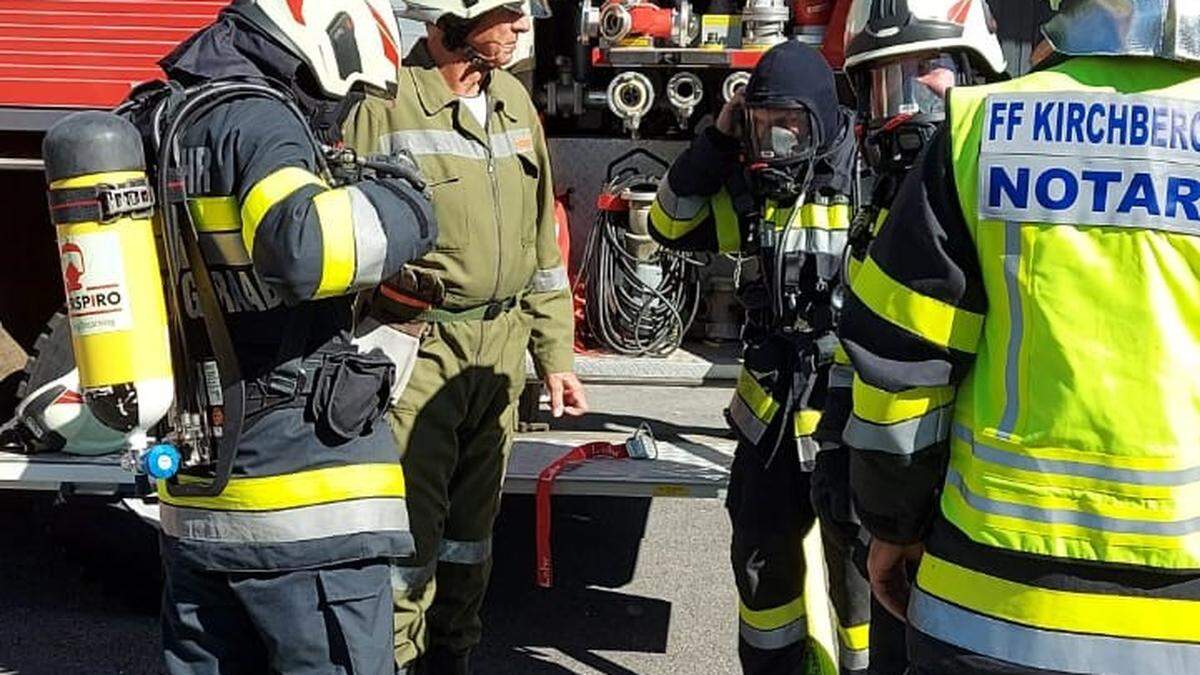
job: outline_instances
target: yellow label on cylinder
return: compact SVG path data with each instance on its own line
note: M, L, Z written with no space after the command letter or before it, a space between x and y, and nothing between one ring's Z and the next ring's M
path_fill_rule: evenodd
M125 218L106 223L90 222L62 224L57 227L61 261L75 356L83 388L171 378L171 358L164 297L154 232L150 218ZM143 177L141 172L112 172L54 182L50 189L83 187L100 183L119 183Z

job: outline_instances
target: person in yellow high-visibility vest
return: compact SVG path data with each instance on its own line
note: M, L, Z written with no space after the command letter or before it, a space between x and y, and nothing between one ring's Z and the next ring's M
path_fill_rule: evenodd
M886 607L909 622L909 651L914 673L1200 673L1200 377L1200 179L1200 5L1188 0L1067 0L1043 32L1057 53L1043 69L1009 82L950 90L947 121L904 184L852 284L839 330L855 370L854 413L844 435L852 447L851 478L859 515L874 537L868 562L873 590Z

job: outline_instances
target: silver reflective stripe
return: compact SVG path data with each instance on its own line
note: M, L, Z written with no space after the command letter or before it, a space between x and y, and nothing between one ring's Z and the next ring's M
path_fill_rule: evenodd
M869 650L852 650L839 643L839 657L838 661L841 672L850 671L865 671L869 665Z
M802 471L811 471L815 468L817 455L821 452L821 445L810 436L797 437L798 450Z
M351 289L364 289L376 287L382 279L388 244L387 237L376 208L365 194L355 187L350 187L346 189L350 197L356 258L355 274Z
M769 630L762 630L754 628L744 621L739 621L739 632L742 639L753 648L764 650L777 650L789 647L807 638L807 627L806 618L801 618L777 629Z
M662 179L659 184L656 199L660 207L672 220L689 221L697 216L709 203L709 198L700 196L679 196L672 190L669 179Z
M1030 668L1077 673L1103 673L1111 675L1147 675L1151 674L1200 675L1200 644L1176 643L1044 630L983 616L943 601L915 587L907 616L913 628L936 639L972 652Z
M482 564L490 558L492 549L492 541L490 537L479 541L466 541L443 539L439 548L438 560L443 562L467 565L475 565Z
M1169 536L1183 536L1200 532L1200 517L1184 520L1164 522L1111 518L1092 513L1061 509L1049 509L996 500L971 492L959 472L952 468L947 471L946 484L957 488L967 503L976 510L995 515L1046 523L1071 525L1114 533L1126 533Z
M878 451L899 455L910 455L948 438L952 417L951 406L944 406L933 410L919 417L889 425L881 425L865 421L856 415L852 415L842 437L848 445L857 449Z
M415 156L432 155L446 155L481 160L487 159L487 150L481 144L454 131L440 130L407 130L388 133L380 137L379 141L381 152L391 154L406 149Z
M417 567L396 565L391 565L391 579L394 592L409 592L423 589L435 575L438 561L434 560L426 565Z
M209 264L233 267L237 266L246 267L252 265L252 261L245 247L241 232L198 232L198 240L204 260Z
M408 517L404 498L370 498L265 512L214 511L160 503L161 526L164 534L181 539L215 542L255 544L287 543L363 533L408 531Z
M973 455L985 461L1017 469L1046 474L1057 474L1096 479L1129 484L1163 486L1186 486L1200 481L1200 467L1168 471L1139 471L1064 460L1050 460L1021 455L994 447L975 439L970 429L956 423L953 427L954 436L971 445Z
M829 376L829 388L851 388L853 384L854 371L851 366L839 364L835 364L831 366Z
M548 269L538 269L534 274L531 284L532 291L537 293L564 290L569 289L569 280L567 270L565 266L559 266Z
M757 444L766 432L767 423L757 418L739 394L735 394L729 408L730 418L736 428L753 444Z
M523 152L533 152L532 133L530 129L524 128L490 135L490 141L493 157L502 158L513 156Z
M836 230L821 228L796 227L787 231L786 239L787 251L801 251L809 253L817 253L840 256L848 243L848 231L843 229Z
M1010 333L1006 356L1005 378L1006 401L1003 415L997 430L1004 434L1011 434L1015 427L1020 402L1019 381L1020 350L1023 337L1023 312L1020 293L1019 272L1021 257L1020 224L1012 222L1005 222L1005 246L1004 265L1006 288L1009 306Z

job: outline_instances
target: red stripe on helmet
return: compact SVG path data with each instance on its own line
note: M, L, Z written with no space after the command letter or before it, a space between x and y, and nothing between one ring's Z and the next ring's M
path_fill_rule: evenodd
M972 5L973 0L961 0L951 7L948 12L947 20L960 25L965 25L966 20Z
M288 0L288 6L294 19L301 25L305 25L305 20L303 14L303 7L305 0Z
M376 11L373 6L368 5L379 31L386 58L394 65L399 67L400 63L400 59L398 49L390 33L384 20Z

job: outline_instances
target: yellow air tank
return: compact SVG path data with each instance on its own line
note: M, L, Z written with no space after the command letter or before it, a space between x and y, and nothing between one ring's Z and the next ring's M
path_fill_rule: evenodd
M166 415L172 405L174 388L164 293L153 225L154 196L146 174L141 136L130 122L109 112L79 112L62 119L49 130L42 147L48 181L51 219L56 227L72 340L83 398L90 412L103 425L125 435L128 450L140 451L148 447L150 430Z

